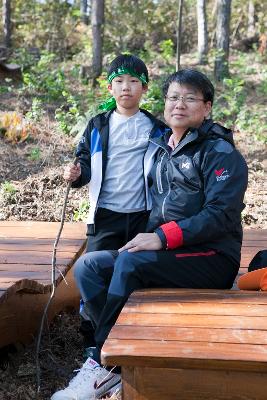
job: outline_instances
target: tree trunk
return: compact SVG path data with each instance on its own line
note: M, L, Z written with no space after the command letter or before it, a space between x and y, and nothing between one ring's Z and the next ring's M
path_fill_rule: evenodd
M248 7L248 24L247 35L248 37L252 37L255 36L255 9L253 0L249 0Z
M7 48L11 47L11 0L3 0L3 20L4 40L4 44Z
M206 7L206 0L197 0L197 12L198 34L198 48L199 64L206 64L207 62L208 46L208 35L207 28Z
M90 24L89 23L88 6L88 0L80 0L80 7L81 17L81 21L86 25Z
M181 49L182 31L182 14L183 4L183 0L178 0L178 5L177 24L177 38L176 57L176 70L177 72L180 68L180 63Z
M93 49L93 76L94 80L101 75L102 71L102 55L103 39L104 17L104 0L92 0L92 27Z
M218 81L222 80L225 77L229 76L228 60L229 56L229 43L230 27L231 5L231 0L218 0L217 18L216 31L216 46L215 69L214 68L215 79Z

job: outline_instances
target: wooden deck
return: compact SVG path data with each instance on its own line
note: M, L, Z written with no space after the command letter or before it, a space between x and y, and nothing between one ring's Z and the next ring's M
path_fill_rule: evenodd
M0 221L0 348L9 344L19 342L25 343L30 341L38 329L42 313L50 295L51 287L51 267L53 247L60 223L40 222ZM56 272L57 286L55 297L52 302L49 309L48 318L50 320L65 307L78 306L79 295L74 283L71 267L82 252L85 245L85 223L65 223L58 246L57 255L57 266L69 284L65 284L59 271Z
M128 300L102 349L102 361L109 365L122 365L123 391L122 400L167 400L171 399L188 400L200 399L205 400L265 400L267 396L266 392L267 370L267 292L229 290L156 289L136 291ZM259 231L245 231L240 274L247 272L248 264L257 251L266 248L267 230Z

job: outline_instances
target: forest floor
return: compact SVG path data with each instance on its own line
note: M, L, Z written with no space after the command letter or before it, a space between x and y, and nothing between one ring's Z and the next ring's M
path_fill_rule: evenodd
M36 134L23 143L13 144L0 135L0 183L2 183L0 193L0 220L24 220L59 221L61 213L66 185L62 178L62 173L65 164L73 159L73 144L71 138L56 131L55 122L46 115L36 128ZM0 353L1 368L0 373L0 400L29 400L34 399L47 400L55 390L66 384L72 371L79 366L82 360L82 341L79 331L79 317L77 311L63 313L55 318L48 331L43 335L41 359L42 379L41 393L36 396L35 357L35 344L24 347L9 348L9 358L6 363L4 355ZM249 169L249 184L245 199L246 206L243 212L243 228L267 228L266 174L267 166L267 146L258 140L256 136L237 131L235 135L236 144L247 161ZM67 207L66 220L70 221L74 219L74 214L83 216L82 200L87 198L87 189L83 188L79 190L71 190ZM18 110L25 113L25 100L20 96L14 96L12 92L1 95L1 111ZM257 101L252 91L251 96Z

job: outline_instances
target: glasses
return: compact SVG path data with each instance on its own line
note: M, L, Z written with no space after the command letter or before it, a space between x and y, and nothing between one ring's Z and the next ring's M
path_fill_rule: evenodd
M193 104L197 102L198 101L205 101L204 99L189 95L190 96L182 96L174 95L172 96L165 96L166 99L173 103L175 103L181 100L184 104Z

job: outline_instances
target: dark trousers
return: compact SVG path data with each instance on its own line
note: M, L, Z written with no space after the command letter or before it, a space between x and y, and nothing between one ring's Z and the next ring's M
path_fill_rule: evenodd
M121 213L102 208L98 208L95 218L95 225L87 225L87 245L86 252L89 252L101 250L111 250L118 249L136 236L139 232L145 232L146 227L149 214L149 212L145 211L129 213Z
M145 232L146 227L149 214L149 212L145 211L129 213L122 213L116 212L103 208L98 208L95 218L95 225L87 225L87 243L86 252L91 252L101 250L109 250L118 249L136 236L139 232ZM95 346L95 338L94 340L95 329L94 322L90 320L90 313L88 304L84 304L81 316L81 322L80 331L84 338L84 347Z
M146 288L211 288L224 289L231 288L238 271L239 266L227 257L212 250L197 246L184 248L168 251L144 251L133 253L125 251L118 255L118 251L103 251L88 253L82 256L75 264L74 275L82 297L89 310L90 317L96 327L95 338L98 348L101 348L129 296L134 290Z

